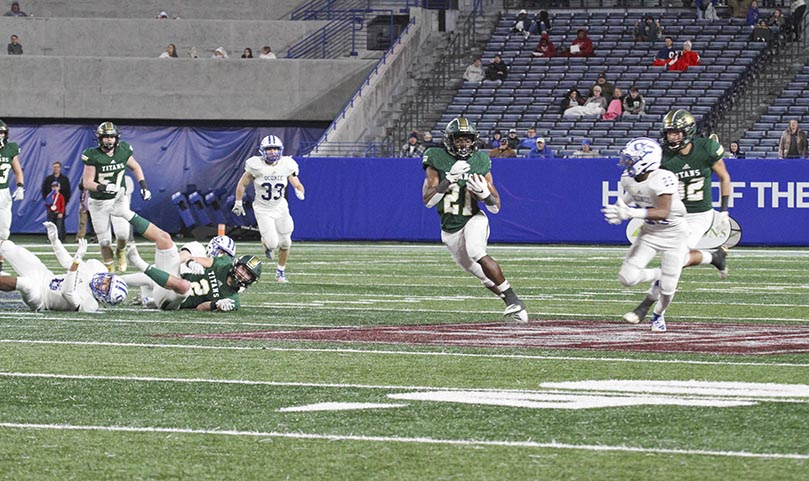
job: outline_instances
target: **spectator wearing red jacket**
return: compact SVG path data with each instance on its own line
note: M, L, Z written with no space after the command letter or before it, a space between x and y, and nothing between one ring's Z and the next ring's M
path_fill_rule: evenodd
M700 65L700 56L692 50L692 45L690 41L686 40L683 45L683 51L679 52L676 58L668 63L668 70L673 71L685 71L688 67Z
M562 55L572 57L590 57L594 55L594 49L593 44L585 29L579 29L577 32L577 36L573 41L570 48Z
M60 191L60 183L57 181L53 181L51 185L51 191L47 196L45 200L45 204L47 211L47 217L49 221L54 223L57 227L59 239L64 242L65 240L65 207L66 209L65 196Z
M540 40L537 45L535 49L531 56L538 57L552 57L556 56L556 49L553 43L551 42L547 33L542 33Z

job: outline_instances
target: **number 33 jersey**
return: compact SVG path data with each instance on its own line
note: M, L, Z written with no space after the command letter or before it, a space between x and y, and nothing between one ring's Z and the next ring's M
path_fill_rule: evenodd
M259 156L252 156L245 163L245 171L254 177L255 198L253 206L264 210L288 211L288 204L285 196L289 175L297 176L299 172L298 164L292 157L283 156L274 164L268 164Z

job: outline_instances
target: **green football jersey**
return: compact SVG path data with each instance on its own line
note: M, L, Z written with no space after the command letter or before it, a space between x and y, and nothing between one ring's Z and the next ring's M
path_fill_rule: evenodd
M204 274L183 274L182 277L191 283L191 294L181 305L180 309L191 309L206 301L216 302L218 300L224 298L229 298L234 300L236 309L240 308L240 303L238 289L234 289L227 284L227 277L232 267L232 258L228 256L215 257L213 264L210 268L206 268Z
M488 154L477 150L467 161L470 165L471 169L464 179L452 184L436 207L441 220L441 227L444 232L452 233L461 230L472 217L480 211L478 199L466 189L466 177L472 174L486 175L491 169L491 160ZM437 170L441 181L445 179L446 175L457 160L445 150L437 147L432 147L425 152L422 159L423 167L431 166Z
M12 166L12 162L15 156L17 156L20 152L18 144L13 142L7 142L0 150L0 189L8 189L10 177L13 171Z
M663 168L675 173L679 181L679 191L680 197L685 205L688 213L694 213L705 212L712 209L712 166L724 156L724 149L722 145L708 138L694 138L691 142L692 148L687 156L664 148L662 163Z
M113 184L118 185L121 189L125 189L125 185L126 163L133 153L132 147L127 143L120 140L111 157L99 147L88 148L83 151L81 159L84 164L90 166L94 166L96 170L95 174L94 181L100 184ZM115 198L116 193L89 191L90 198L97 199L111 199Z

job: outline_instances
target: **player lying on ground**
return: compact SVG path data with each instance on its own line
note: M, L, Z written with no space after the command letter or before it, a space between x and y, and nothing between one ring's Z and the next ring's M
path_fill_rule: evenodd
M247 287L259 279L261 272L261 262L256 256L245 256L233 261L228 255L214 258L192 258L203 267L203 274L180 273L181 262L179 251L169 234L133 212L124 203L117 203L111 215L124 218L131 224L136 232L154 243L156 248L154 264L150 265L141 258L136 246L132 246L126 254L129 262L154 282L154 304L162 310L193 309L201 311L230 311L238 309L240 305L239 290Z

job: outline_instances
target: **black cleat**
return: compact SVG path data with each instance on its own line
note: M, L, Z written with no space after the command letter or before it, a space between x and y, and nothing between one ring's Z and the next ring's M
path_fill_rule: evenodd
M634 324L638 324L639 322L643 321L651 307L656 301L647 296L633 311L628 312L624 314L623 318L626 322Z
M728 277L727 256L727 247L721 245L718 249L711 251L712 257L711 264L716 267L719 272L720 278L724 279Z

